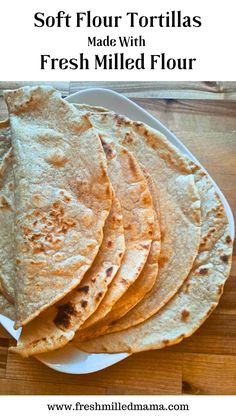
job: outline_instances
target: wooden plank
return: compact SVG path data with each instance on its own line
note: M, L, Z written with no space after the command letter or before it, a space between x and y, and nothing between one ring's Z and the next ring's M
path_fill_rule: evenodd
M5 330L1 324L0 325L0 339L2 338L9 339L10 337L9 333Z
M170 82L155 81L141 82L128 82L100 81L93 82L89 81L83 82L78 82L74 81L70 83L70 94L89 88L93 88L95 87L111 89L121 93L129 97L136 98L140 97L157 98L200 99L209 99L220 100L224 99L224 92L219 82Z
M107 369L88 375L76 375L76 376L60 373L49 369L34 358L24 359L14 354L9 354L7 365L6 378L10 380L19 380L33 382L75 384L92 387L106 387L106 394L113 394L114 391L117 394L180 394L181 390L181 375L182 355L178 353L169 353L165 351L152 351L134 355L123 361Z
M236 100L236 82L234 81L223 81L219 83L220 85L220 87L224 93L224 98L225 100L229 99L232 100Z
M56 383L30 382L21 380L7 379L0 379L0 395L79 395L102 395L106 394L106 389L102 387L96 386L86 386L74 384Z
M8 346L8 340L1 338L0 339L0 378L5 377L6 373L7 356L8 350L7 352Z
M185 394L220 395L236 395L236 357L227 355L217 355L192 353L194 354L184 354L183 359L183 393Z

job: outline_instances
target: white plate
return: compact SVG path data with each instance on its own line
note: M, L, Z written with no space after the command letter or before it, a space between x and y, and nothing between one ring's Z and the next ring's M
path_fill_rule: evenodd
M200 163L175 135L170 131L160 122L143 109L127 98L111 90L96 88L81 91L67 97L68 102L102 106L137 121L141 121L158 130L164 134L170 142L199 165L207 172ZM80 351L71 344L69 344L65 347L50 353L38 356L37 359L52 369L62 372L73 374L85 374L97 371L108 367L116 363L129 356L127 353L113 354L88 354ZM228 203L223 194L210 176L215 187L221 198L227 214L232 239L234 239L234 222L233 215ZM0 315L0 322L7 331L17 340L20 334L20 330L14 330L12 321L4 316Z

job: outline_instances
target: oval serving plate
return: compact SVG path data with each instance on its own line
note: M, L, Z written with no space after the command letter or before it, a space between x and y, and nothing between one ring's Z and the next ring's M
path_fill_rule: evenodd
M85 104L95 106L99 106L107 108L117 113L122 114L134 120L143 122L163 133L172 144L176 146L179 150L201 166L206 173L208 173L204 167L176 136L159 121L139 106L129 99L118 93L107 89L94 88L87 89L71 95L66 98L67 102ZM49 367L58 371L71 374L86 374L104 369L128 357L129 353L111 354L90 354L80 351L71 343L64 348L35 357ZM227 214L232 239L234 239L234 221L232 212L228 203L223 194L209 174L208 174L221 198ZM16 331L13 327L14 322L4 316L0 315L0 322L5 329L17 340L20 335L20 329Z

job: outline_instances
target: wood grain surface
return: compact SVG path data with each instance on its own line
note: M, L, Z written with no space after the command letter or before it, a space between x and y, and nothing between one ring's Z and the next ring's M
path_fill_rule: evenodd
M0 325L0 394L66 394L70 395L97 394L223 394L236 395L236 248L235 246L232 270L219 305L210 317L196 333L179 344L163 350L151 351L134 355L108 369L84 376L74 376L56 372L43 365L34 358L23 359L14 354L8 353L8 347L13 341L6 331ZM236 82L182 82L165 83L153 82L141 83L110 82L104 83L76 82L56 82L52 84L61 91L64 96L85 88L97 86L112 88L128 96L170 128L196 156L206 168L222 190L236 217L236 100ZM0 120L7 116L6 108L2 97L2 89L21 86L22 82L0 83Z

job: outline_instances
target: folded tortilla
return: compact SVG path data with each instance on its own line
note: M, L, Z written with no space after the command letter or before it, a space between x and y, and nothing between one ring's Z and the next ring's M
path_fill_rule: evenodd
M104 224L110 210L112 197L110 182L107 173L106 158L100 142L87 117L78 115L73 106L62 99L59 93L49 87L25 87L17 90L4 92L9 111L14 161L13 167L15 179L15 239L16 271L17 279L15 288L16 328L26 324L48 307L55 303L80 283L96 256L102 241Z
M120 352L127 351L131 353L154 349L158 349L178 343L183 339L191 335L208 317L216 307L223 292L224 284L230 272L232 253L232 240L229 229L228 220L222 203L212 183L208 177L201 169L194 165L196 182L201 198L202 224L201 231L201 242L198 254L188 278L170 302L157 313L147 320L137 324L137 318L146 320L146 313L136 307L119 322L120 326L129 327L125 330L105 335L86 342L74 342L81 350L89 352ZM148 311L148 299L145 307Z
M10 125L8 120L0 122L0 229L1 233L0 250L0 292L7 300L10 304L14 304L14 286L15 270L14 247L14 181L12 165L12 154L10 134ZM2 305L6 306L6 303L2 297L0 307L1 312L3 312Z
M161 240L161 251L159 259L159 266L158 279L150 292L143 301L149 300L147 316L159 311L176 293L188 276L198 252L200 241L200 225L201 221L200 198L192 170L192 162L167 140L164 135L140 122L136 122L112 112L93 112L85 106L76 107L79 113L83 112L89 119L102 140L109 144L119 144L131 152L136 157L137 161L147 169L151 176L158 194L160 210ZM99 324L86 332L81 329L77 335L77 340L88 339L103 333L104 329L104 322L101 328Z
M28 324L24 326L16 347L11 347L10 350L20 354L25 357L51 351L60 348L73 338L75 332L96 309L98 307L107 291L109 285L119 269L125 249L124 233L121 208L118 200L113 193L113 200L111 209L104 226L104 235L102 244L92 266L86 273L81 283L72 291L56 304L48 308Z
M112 309L115 304L129 288L136 281L143 269L147 260L154 236L154 228L155 212L153 206L152 197L149 190L147 182L137 161L132 154L123 147L119 145L115 145L111 143L107 144L103 140L103 145L106 152L108 163L108 172L113 186L121 205L123 215L123 219L126 248L123 260L120 268L101 304L92 316L82 325L81 330L77 333L87 334L92 334L97 333L97 326L100 330L99 321L104 319ZM155 240L159 240L159 237L155 236Z

